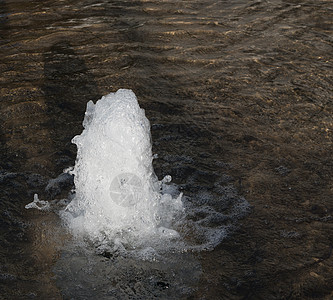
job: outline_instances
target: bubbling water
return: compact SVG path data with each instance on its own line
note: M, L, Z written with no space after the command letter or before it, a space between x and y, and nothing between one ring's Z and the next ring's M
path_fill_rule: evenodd
M215 182L213 187L206 191L204 186L200 187L197 192L188 197L179 192L176 185L171 183L171 176L165 176L160 182L153 171L153 157L149 122L145 115L144 110L140 108L135 94L130 90L122 89L103 97L94 104L92 101L88 102L83 125L85 130L72 140L77 146L77 158L74 168L68 172L74 174L75 194L73 200L59 213L65 223L81 246L81 242L92 244L99 253L116 253L150 260L161 259L167 253L212 250L234 229L238 219L242 218L249 212L250 206L244 198L239 196L232 185L220 186L219 182ZM27 208L35 207L39 209L45 205L37 197ZM196 176L207 173L197 170L188 184L201 181Z
M75 136L72 141L77 145L77 157L75 167L70 173L74 174L75 192L75 197L61 214L64 221L76 237L85 237L97 244L102 249L111 245L118 249L134 249L150 255L158 248L163 249L181 240L176 228L184 216L184 209L181 194L175 196L175 191L169 183L172 177L166 176L162 181L158 181L153 169L152 163L153 159L150 130L150 124L143 110L139 106L136 96L131 90L122 89L101 98L95 105L92 101L88 102L83 124L84 129L81 135Z

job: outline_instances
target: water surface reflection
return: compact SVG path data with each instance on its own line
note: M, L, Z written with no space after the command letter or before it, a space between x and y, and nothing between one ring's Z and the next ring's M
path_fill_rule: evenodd
M87 101L121 88L134 89L152 124L153 150L161 157L154 163L159 178L170 173L187 194L205 203L216 199L215 205L227 211L232 205L230 190L238 197L245 197L254 207L253 213L235 224L242 226L214 251L203 253L198 258L201 266L200 281L194 283L191 292L194 298L216 298L238 299L243 297L273 299L290 298L297 299L326 298L331 296L332 209L332 49L332 27L333 13L330 1L247 1L75 1L9 1L0 1L0 78L1 204L1 256L0 282L5 298L61 298L61 293L68 296L68 290L59 290L52 279L52 266L58 259L57 240L64 240L63 234L53 229L59 227L56 216L23 210L24 205L32 201L33 193L38 192L44 199L50 196L44 191L47 181L75 161L75 149L70 144L71 136L81 131L81 122ZM171 284L164 295L173 294Z

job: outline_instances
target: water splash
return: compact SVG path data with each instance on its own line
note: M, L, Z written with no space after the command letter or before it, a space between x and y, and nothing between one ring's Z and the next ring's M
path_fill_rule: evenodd
M171 183L171 176L167 175L160 182L155 174L152 165L153 157L149 122L145 115L144 110L140 108L135 94L130 90L122 89L101 98L95 105L92 101L88 102L83 124L84 128L82 134L72 138L78 149L75 166L67 169L57 178L50 181L45 190L51 198L60 193L62 186L70 185L74 174L75 193L67 199L56 199L51 202L40 200L36 194L33 201L25 207L57 212L78 242L77 246L82 247L82 242L87 246L92 246L99 253L108 256L118 254L135 257L144 260L162 260L165 253L212 250L224 240L237 226L237 221L247 215L250 210L250 204L239 195L231 183L223 184L226 180L224 174L208 173L200 168L200 163L191 158L174 156L164 158L172 165L176 161L179 168L188 163L196 168L183 187L187 192L187 197L178 192L177 186ZM203 184L212 174L217 179L212 187Z
M151 147L150 124L145 115L144 110L140 108L135 94L130 90L122 89L103 97L95 105L91 100L88 104L83 123L84 129L81 135L74 137L73 141L77 146L78 152L75 166L73 170L76 195L73 200L61 214L65 222L75 236L87 237L101 248L108 247L112 244L115 249L138 249L143 253L153 253L152 249L162 249L170 245L169 240L179 240L177 227L184 215L184 209L182 201L182 194L174 196L167 184L172 178L168 177L159 182L152 167L153 157Z
M25 206L26 209L35 209L47 211L50 210L50 203L47 201L39 200L38 194L34 194L34 201L26 205Z

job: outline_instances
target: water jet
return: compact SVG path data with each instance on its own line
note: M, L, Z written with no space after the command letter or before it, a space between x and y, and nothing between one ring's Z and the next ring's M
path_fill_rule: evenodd
M84 128L83 132L71 141L77 145L77 157L74 169L70 173L74 175L75 191L75 197L61 214L63 219L75 237L85 237L102 247L111 244L118 249L126 248L143 251L153 248L165 249L169 243L170 239L179 239L177 225L184 215L184 210L181 193L175 196L166 192L166 186L171 179L170 175L161 181L157 179L152 166L153 158L150 131L150 124L145 115L144 110L140 108L135 94L130 90L122 89L101 98L95 105L92 101L88 102L83 124Z

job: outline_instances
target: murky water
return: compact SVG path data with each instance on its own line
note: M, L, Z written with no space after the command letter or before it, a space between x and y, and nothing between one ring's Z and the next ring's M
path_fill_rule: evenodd
M333 188L332 175L332 77L332 29L333 11L332 2L323 0L219 1L19 1L0 1L0 80L1 84L0 121L1 163L0 175L1 195L0 294L3 299L85 299L146 298L243 299L329 299L332 295L332 194ZM135 92L152 125L153 152L158 154L154 167L159 179L170 173L186 196L198 207L210 206L227 216L216 225L228 225L231 229L228 238L212 251L178 257L170 255L168 262L149 262L129 260L106 253L98 255L88 247L78 249L70 246L70 238L61 226L58 216L54 213L25 210L24 206L33 200L33 194L38 193L42 199L63 199L71 188L70 178L44 191L48 181L58 176L64 168L74 165L77 150L71 143L72 137L80 133L86 103L120 88L129 88ZM252 213L237 217L233 215L241 198L252 204Z

